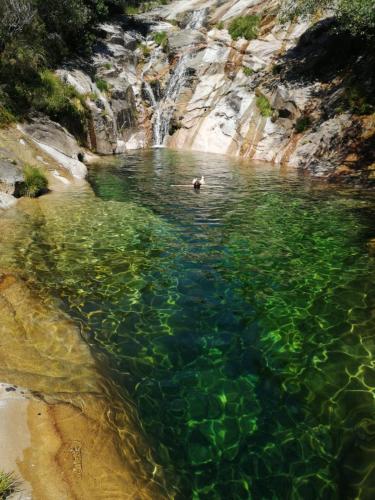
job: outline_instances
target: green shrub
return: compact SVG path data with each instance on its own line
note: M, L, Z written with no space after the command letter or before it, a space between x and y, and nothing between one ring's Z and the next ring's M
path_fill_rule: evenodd
M265 96L261 95L259 95L256 100L256 104L258 109L259 109L260 113L263 117L271 117L273 113L272 107L271 106L268 100Z
M320 16L326 11L331 9L338 21L339 27L344 30L349 30L352 34L370 37L374 37L375 21L375 17L374 0L282 0L281 5L281 21L290 21L300 16L303 18L310 18L314 16Z
M140 13L140 11L139 7L131 5L125 7L125 14L129 16L131 16L136 15Z
M243 69L243 74L244 72L245 76L251 76L254 72L254 70L252 68L246 67L241 68Z
M253 15L249 15L236 18L230 23L229 28L229 32L232 38L235 40L242 38L249 40L255 39L257 37L259 28L260 20L259 16Z
M99 97L98 93L94 92L85 93L83 97L85 101L90 100L94 102L96 102L99 98Z
M98 89L102 92L108 92L109 90L109 85L105 80L98 78L96 78L95 81L95 83Z
M310 128L311 124L311 120L309 116L305 115L298 118L295 124L295 129L297 133L301 133L305 131Z
M0 128L2 128L7 126L16 121L16 117L4 106L0 104Z
M84 140L86 127L86 115L87 113L84 96L81 96L72 86L65 83L57 76L49 70L44 70L38 75L38 79L33 88L29 90L30 95L29 99L31 108L44 113L51 117L51 119L60 123L78 138Z
M104 65L105 69L109 70L112 69L112 64L108 62L109 63L105 63Z
M0 471L0 500L4 500L13 493L17 491L18 482L15 477L13 473L6 473L2 471Z
M61 111L66 111L66 108L75 104L75 99L81 100L80 96L72 86L65 83L55 74L49 70L43 70L39 75L39 85L35 87L34 91L33 104L37 109L56 116Z
M220 21L216 26L217 29L220 30L224 29L225 26L223 21Z
M158 33L154 33L152 38L156 44L160 46L164 49L167 47L168 43L168 36L166 32L156 32Z
M351 113L359 115L368 115L374 113L375 109L375 106L370 103L367 95L359 87L354 85L346 88L345 96L347 107Z
M44 193L48 190L48 182L47 178L41 169L30 165L26 165L24 169L24 180L18 194L20 196L25 196L33 198L37 197Z

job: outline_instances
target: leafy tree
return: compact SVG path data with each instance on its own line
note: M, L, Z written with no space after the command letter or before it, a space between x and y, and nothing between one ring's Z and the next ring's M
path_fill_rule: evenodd
M327 11L331 11L333 15L337 17L340 25L343 29L348 30L355 35L373 36L375 29L375 0L284 0L282 8L282 19L285 20L300 16L306 18Z
M88 54L95 39L95 26L113 13L120 13L129 2L125 0L0 0L0 111L7 119L3 123L11 116L20 117L32 109L40 109L40 95L48 96L55 106L45 106L45 110L51 115L59 115L57 108L61 103L61 115L67 108L67 99L61 99L61 89L56 85L50 85L46 78L46 69L53 69L68 57Z
M362 34L369 35L375 28L375 0L341 0L338 14L344 25L351 31L356 34Z
M3 43L11 37L23 31L23 29L31 23L36 14L36 12L29 0L2 0L0 7L0 37Z
M43 112L66 126L78 137L82 137L85 124L85 112L84 105L69 87L60 82L53 74L53 69L62 63L65 58L81 55L88 55L95 40L96 26L113 14L123 13L128 5L138 5L143 0L0 0L0 126L8 124L12 119L20 119L35 110Z

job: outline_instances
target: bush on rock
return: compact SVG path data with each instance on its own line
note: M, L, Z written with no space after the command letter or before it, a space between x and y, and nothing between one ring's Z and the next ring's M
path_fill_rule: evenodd
M29 165L26 165L24 169L24 181L20 187L18 195L21 196L25 196L33 198L40 196L48 191L48 179L40 168Z

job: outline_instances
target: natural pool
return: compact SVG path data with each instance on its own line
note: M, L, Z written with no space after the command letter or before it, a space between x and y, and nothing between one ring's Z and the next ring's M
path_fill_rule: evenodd
M375 462L375 366L373 356L375 340L375 266L367 241L374 236L375 197L370 193L333 189L266 165L244 164L224 157L154 149L127 155L91 168L90 180L97 197L83 189L45 197L27 210L14 209L5 216L13 229L1 242L0 268L16 268L41 290L61 299L64 307L82 324L91 345L110 360L108 374L121 383L136 403L144 429L155 446L159 462L169 470L171 480L180 487L179 499L296 499L375 498L375 479L372 467ZM199 193L187 186L193 177L204 174L208 183Z

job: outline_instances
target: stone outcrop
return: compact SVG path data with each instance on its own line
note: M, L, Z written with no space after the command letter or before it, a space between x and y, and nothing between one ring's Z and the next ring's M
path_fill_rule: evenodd
M278 20L279 2L275 0L224 0L219 3L213 0L190 1L175 1L144 14L101 26L102 37L96 48L89 68L81 62L59 71L60 76L86 97L90 115L88 143L92 150L104 154L120 153L130 149L152 146L157 124L167 116L166 109L174 109L165 128L168 136L162 139L168 147L232 155L257 160L284 164L330 179L344 163L351 173L345 180L372 179L372 172L360 176L346 163L349 153L346 139L355 129L359 138L361 118L339 107L345 93L342 80L336 77L341 67L328 67L341 42L332 35L332 19L324 20L313 28L306 21L282 26ZM249 14L258 15L261 19L258 39L248 41L244 39L232 40L228 30L231 21L237 17ZM186 58L181 87L173 98L171 90L182 58ZM203 11L204 20L197 28L191 25L192 12ZM260 96L268 102L271 112L265 114L259 105ZM154 34L165 32L166 40L159 46ZM352 47L352 57L358 56ZM299 127L299 122L304 119L304 126Z
M351 62L369 86L372 81L363 68L361 47L346 35L335 35L334 20L326 18L312 26L302 21L281 25L278 16L280 4L277 0L177 0L137 16L118 18L115 22L99 25L99 37L90 60L75 60L56 72L60 78L74 87L85 101L86 117L85 146L95 153L109 155L162 144L174 148L210 152L287 165L323 178L369 183L374 182L374 124L345 105L346 85L343 69ZM71 175L82 178L86 173L85 166L76 158L81 149L67 131L47 120L38 118L23 128L43 150L67 168ZM228 28L233 19L245 15L258 15L260 20L258 38L250 41L243 39L233 40ZM202 22L195 24L193 16L202 12ZM343 57L341 47L348 53Z
M22 125L21 130L32 139L39 148L54 159L74 177L81 179L85 178L87 174L87 168L80 159L83 153L76 140L69 132L60 125L52 121L45 117L41 116L33 119L30 123L26 123Z
M18 166L16 161L8 158L0 158L0 209L4 209L9 208L15 204L17 200L13 195L16 195L18 186L21 185L24 179L22 169ZM7 151L3 149L2 154L7 153Z
M94 51L91 65L87 68L87 63L80 61L71 64L57 72L61 79L75 88L77 92L84 97L88 111L87 136L87 146L94 152L100 154L112 154L121 153L127 150L144 147L147 143L142 124L142 103L137 97L140 93L141 82L137 78L137 65L141 52L137 50L137 46L142 38L141 34L135 31L127 31L119 24L102 24L100 28L102 36Z
M29 123L0 130L0 210L10 208L16 204L24 181L24 167L28 165L42 169L48 181L50 191L64 191L68 186L76 185L82 188L85 184L84 178L87 172L86 166L81 160L89 162L95 159L94 155L80 147L74 137L69 134L64 128L42 116L40 116Z
M331 21L324 23L313 35L309 35L310 26L304 22L280 26L277 19L278 3L273 1L243 1L222 2L219 9L215 2L197 2L192 6L180 1L178 9L175 4L159 9L158 13L170 20L182 20L187 10L207 8L207 21L194 38L190 32L186 33L185 41L190 48L194 47L194 56L190 58L187 70L192 76L176 101L172 127L165 143L172 148L187 149L233 155L258 160L285 164L309 172L315 176L331 178L347 156L347 136L355 127L356 118L344 111L326 113L327 109L336 110L340 87L329 103L327 97L331 92L331 85L319 78L289 78L288 71L294 70L292 63L311 65L311 60L319 61L319 53L325 51ZM260 15L262 20L258 39L249 42L244 39L233 41L227 29L231 19L244 14ZM169 34L170 48L175 58L183 51L183 41L176 44L175 40L184 40L183 32ZM265 117L258 102L260 97L267 101L271 110ZM305 130L298 131L298 121L305 117ZM162 71L159 86L163 90L166 71ZM345 180L358 180L358 175L353 172ZM311 39L316 53L311 54Z
M12 161L5 159L0 159L0 191L5 193L11 195L15 194L18 184L23 182L23 175L22 170L15 164L14 160Z
M352 123L350 115L346 114L342 114L324 122L317 130L308 132L298 142L295 149L289 158L289 165L309 170L314 176L323 177L334 172L337 166L337 162L345 160L340 154L342 150L342 142L345 137L345 133L350 127Z

